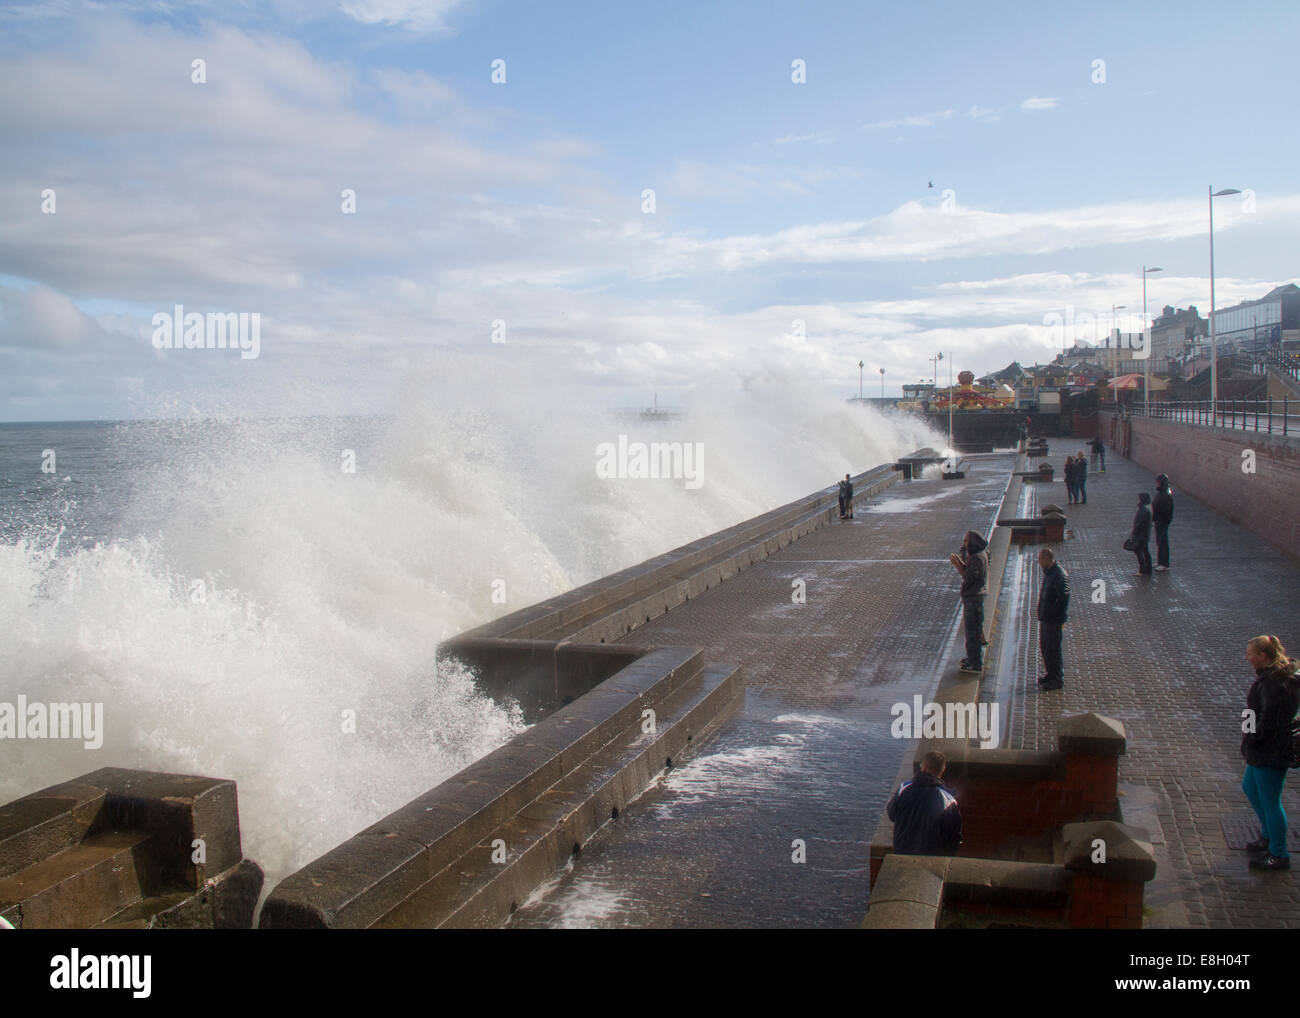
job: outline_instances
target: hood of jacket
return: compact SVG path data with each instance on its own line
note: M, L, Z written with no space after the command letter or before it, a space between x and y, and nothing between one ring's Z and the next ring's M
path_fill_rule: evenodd
M980 533L969 531L966 536L966 546L969 554L974 555L984 550L988 547L988 543Z

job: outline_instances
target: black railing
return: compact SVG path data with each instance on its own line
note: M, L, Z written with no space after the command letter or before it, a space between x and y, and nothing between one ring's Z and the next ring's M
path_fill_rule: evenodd
M1182 401L1135 403L1122 410L1132 417L1146 417L1192 424L1280 434L1300 434L1300 401L1272 398L1264 400L1219 400L1217 404L1210 401Z

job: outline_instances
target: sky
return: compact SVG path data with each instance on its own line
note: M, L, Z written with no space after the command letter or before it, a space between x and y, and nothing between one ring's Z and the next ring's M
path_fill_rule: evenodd
M1207 186L1245 192L1215 200L1216 299L1220 308L1300 279L1300 133L1295 130L1300 7L1287 3L906 4L789 2L528 3L499 0L366 0L179 3L0 3L0 421L140 418L192 413L386 413L411 378L473 359L563 383L596 406L676 405L698 390L795 377L835 397L869 395L929 376L931 359L977 373L1048 360L1061 348L1051 315L1074 316L1082 342L1142 327L1142 269L1148 266L1148 308L1210 306ZM179 304L189 313L258 315L257 350L167 348L165 318Z

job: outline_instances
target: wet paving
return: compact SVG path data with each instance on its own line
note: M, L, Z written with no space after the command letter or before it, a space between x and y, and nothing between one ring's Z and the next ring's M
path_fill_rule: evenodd
M935 476L896 485L853 520L820 530L626 637L629 644L702 646L712 660L739 663L747 680L745 701L691 757L669 772L590 842L568 870L535 893L510 920L511 927L857 927L867 906L869 843L908 744L890 736L890 707L917 693L929 697L949 656L960 656L958 576L946 560L968 529L987 530L997 514L1015 458L1008 454L973 457L966 480L945 481ZM803 586L807 603L795 604L792 595Z
M1064 641L1065 689L1041 695L1034 687L1038 634L1032 611L1023 613L1015 642L1020 663L1009 734L1010 748L1052 748L1060 716L1093 710L1124 722L1129 742L1119 765L1126 820L1146 828L1157 853L1157 879L1146 891L1146 928L1300 928L1300 889L1293 872L1266 873L1250 870L1240 844L1258 835L1258 823L1242 792L1241 711L1254 674L1244 659L1246 641L1257 634L1278 634L1293 657L1300 646L1295 634L1296 606L1300 601L1300 568L1294 560L1181 490L1177 476L1172 477L1176 508L1170 532L1172 570L1139 578L1134 554L1123 550L1141 491L1155 493L1152 472L1110 453L1106 473L1089 472L1086 505L1068 506L1063 483L1029 486L1038 505L1056 501L1068 511L1067 538L1056 551L1071 576L1072 597ZM1030 607L1037 598L1040 573L1029 548L1022 553L1028 581L1019 594ZM1281 799L1293 825L1300 814L1300 782L1291 771ZM1063 454L1081 449L1082 441L1053 440L1048 461L1060 470Z

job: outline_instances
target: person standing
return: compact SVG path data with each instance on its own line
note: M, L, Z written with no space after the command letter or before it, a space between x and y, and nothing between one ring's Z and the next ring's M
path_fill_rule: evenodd
M1076 494L1082 504L1086 504L1087 500L1086 485L1088 466L1084 453L1081 450L1076 456L1075 479Z
M845 481L841 480L837 482L838 494L839 519L844 519L846 515Z
M946 757L940 751L929 751L923 757L920 771L910 780L903 783L893 794L887 804L887 815L894 824L893 839L895 853L914 855L955 855L962 842L962 817L956 798L941 780L946 767Z
M845 509L848 519L854 519L854 503L853 505L854 492L850 475L846 473L844 482Z
M1138 575L1149 575L1153 572L1149 546L1149 540L1152 516L1149 507L1151 496L1146 492L1140 492L1138 498L1138 506L1129 540L1133 550L1137 556L1139 569Z
M1256 678L1247 695L1247 711L1244 717L1241 751L1246 763L1242 788L1261 823L1261 838L1243 847L1252 854L1250 866L1257 869L1282 870L1290 868L1287 846L1287 818L1281 803L1281 795L1287 769L1295 762L1291 755L1291 728L1300 700L1300 680L1296 663L1286 656L1285 649L1276 636L1258 636L1247 642L1246 659L1256 672Z
M950 555L950 561L962 578L961 597L965 627L965 640L966 656L961 663L961 670L967 672L982 672L984 605L987 588L988 564L987 540L975 531L968 531L963 542L961 552Z
M1063 467L1064 478L1067 487L1068 503L1073 505L1077 499L1077 481L1076 462L1073 457L1067 457Z
M1105 446L1100 435L1094 437L1090 445L1093 452L1094 466L1096 470L1097 460L1100 459L1100 472L1105 472Z
M1070 595L1069 575L1056 560L1051 549L1044 548L1039 551L1038 560L1043 573L1037 608L1040 636L1040 650L1045 664L1045 674L1038 679L1038 688L1044 691L1063 689L1063 626L1067 620Z
M1162 473L1156 478L1157 492L1152 504L1152 515L1157 551L1156 571L1168 571L1170 563L1168 536L1168 529L1173 517L1173 498L1168 476Z

